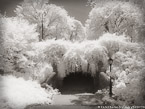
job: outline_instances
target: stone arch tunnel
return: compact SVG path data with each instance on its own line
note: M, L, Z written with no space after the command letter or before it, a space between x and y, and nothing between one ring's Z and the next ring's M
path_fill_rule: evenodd
M57 75L54 76L49 84L50 84L55 88L59 89L59 91L63 94L70 94L87 93L94 93L98 90L105 88L107 88L109 85L109 78L107 78L106 74L102 72L95 76L90 76L92 75L88 73L76 72L75 73L71 73L66 76L67 77L61 78L57 77Z

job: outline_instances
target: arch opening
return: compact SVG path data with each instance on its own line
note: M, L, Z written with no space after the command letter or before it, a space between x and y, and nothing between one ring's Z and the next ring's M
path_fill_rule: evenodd
M61 85L60 92L63 94L71 94L86 93L93 93L95 88L94 87L94 79L90 74L76 73L70 73L70 74L63 78L62 83L62 87Z

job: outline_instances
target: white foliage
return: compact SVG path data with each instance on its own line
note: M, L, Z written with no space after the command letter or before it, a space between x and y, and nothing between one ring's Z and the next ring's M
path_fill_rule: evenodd
M84 56L83 57L84 53L83 55L83 49L81 49L81 46L79 47L80 44L76 43L77 44L72 44L72 45L69 50L68 50L64 56L64 60L65 64L67 70L66 73L76 72L80 72L83 70L81 68Z
M60 66L63 66L63 71L61 75L61 73L58 69L59 74L60 73L59 75L63 77L69 74L70 73L80 72L87 73L91 73L93 77L94 76L98 70L102 70L100 69L95 69L98 67L102 68L106 68L107 66L107 56L105 47L101 46L97 43L97 41L92 42L90 41L83 41L85 42L77 43L73 43L71 44L70 42L71 45L65 54L64 57L61 58L61 64L65 64Z
M0 48L2 49L1 54L2 59L3 57L3 66L1 66L4 71L7 72L13 72L15 68L16 60L20 58L21 56L22 55L18 55L27 48L28 44L32 43L33 42L37 42L38 40L38 33L36 31L36 25L31 25L25 20L20 19L16 17L10 18L6 18L4 17L0 19L1 27L1 32L0 30L1 38L1 42L2 40L1 46Z
M61 7L57 6L53 4L48 4L49 1L47 0L43 1L39 0L24 0L24 2L22 2L21 6L17 6L16 10L15 11L18 16L22 18L26 19L31 23L37 24L37 30L40 34L39 37L39 41L47 39L65 39L70 40L70 37L75 40L77 39L82 40L82 39L85 35L84 34L84 28L82 24L78 21L73 18L70 17L65 9ZM74 36L74 35L72 37L72 33L73 34L78 34Z
M86 33L85 28L80 21L76 20L72 18L71 18L68 23L70 27L70 36L69 40L74 41L83 41L86 37Z
M41 45L42 48L40 50L40 47L36 46L40 44L40 42L38 42L38 43L30 45L29 48L29 50L26 50L24 53L20 54L19 55L20 59L19 57L16 61L16 65L14 65L18 68L14 70L18 71L12 74L19 77L23 77L27 80L29 79L39 81L37 82L42 83L46 81L46 79L48 79L51 75L52 74L54 73L53 70L52 66L49 63L47 59L46 61L46 55L44 53L44 49ZM42 46L44 43L42 45L42 41L41 44Z
M18 44L16 45L20 44L21 41L21 47L23 43L24 46L25 44L38 41L38 33L36 31L36 25L31 25L25 20L20 19L20 18L15 17L13 18L3 18L1 19L2 25L2 30L1 30L3 34L4 40L6 42L12 44Z
M116 85L116 88L121 88L119 89L123 88L127 88L126 87L125 83L122 82L118 82L120 83Z
M101 44L97 42L99 41L91 41L75 42L73 43L68 41L60 40L46 40L48 41L40 42L35 44L31 44L33 45L31 49L36 50L35 56L37 57L37 54L39 54L37 59L35 60L39 60L38 58L43 59L39 61L41 62L42 61L50 63L53 67L53 71L59 74L57 75L63 78L68 74L72 72L76 72L91 73L93 77L95 75L97 71L105 71L108 65L107 64L108 57L107 56L107 50L105 46L99 45ZM98 69L99 68L101 69Z
M56 40L51 40L46 43L50 43L49 44L44 52L45 52L46 56L46 58L49 59L47 60L53 64L54 62L55 64L60 62L60 60L66 52L69 46L69 42L61 40L55 41Z
M38 26L38 32L40 33L39 40L41 41L42 39L51 38L51 35L54 38L59 38L63 32L65 32L66 25L67 21L67 12L62 8L55 5L48 4L48 0L42 0L44 1L38 0L24 0L24 2L22 2L21 6L18 6L15 11L18 16L28 20L31 23L37 24ZM42 34L42 30L43 28L43 32ZM52 28L55 27L57 28ZM60 25L61 24L63 25Z
M100 44L106 48L107 48L108 56L108 57L112 58L113 55L121 49L121 47L124 47L127 43L126 42L126 38L123 36L118 36L114 34L110 34L109 33L105 34L98 39L100 40L98 40Z
M91 45L91 47L87 49L83 49L85 50L85 58L88 62L90 64L91 70L92 71L94 71L91 73L95 74L97 72L95 71L100 71L99 68L105 67L106 69L107 59L107 52L106 48L98 44L98 42L93 42L95 43L91 43L94 45Z
M115 84L113 89L115 94L119 96L120 97L125 100L126 105L131 105L129 104L138 105L144 105L143 96L145 93L144 87L143 85L145 81L144 80L144 70L145 66L144 65L144 61L142 57L141 58L141 53L145 51L139 51L142 49L138 49L139 45L137 44L133 44L132 42L131 46L128 46L127 49L121 50L121 51L116 53L114 60L114 64L113 65L117 70L116 74L117 78L115 81ZM133 50L132 47L132 46L134 46ZM114 69L113 70L114 72Z
M0 76L0 88L1 92L0 94L1 98L0 99L0 108L2 109L6 109L10 108L15 109L22 109L29 105L36 104L50 104L52 101L52 96L58 93L54 90L48 90L48 91L42 88L41 87L37 82L29 80L30 81L26 81L22 78L17 78L13 76Z
M124 34L128 36L129 37L131 41L137 41L138 33L138 27L140 27L142 25L143 21L143 16L141 10L135 5L131 4L127 2L117 2L111 1L113 2L105 2L101 5L103 6L98 6L98 5L94 7L90 13L89 18L86 23L86 24L88 39L97 39L103 34L107 32L112 33L116 33L120 35Z
M50 62L53 67L53 71L56 73L58 73L58 76L62 77L62 78L69 74L69 73L76 72L91 73L93 77L95 75L97 71L106 71L106 70L108 66L108 56L116 55L114 54L118 51L119 51L120 48L126 47L126 38L122 36L117 36L114 34L105 34L104 36L100 37L100 39L95 41L91 41L75 42L72 43L72 42L61 40L49 40L42 42L36 43L38 44L33 44L33 49L36 50L36 54L41 54L37 57L43 57L43 60L48 62L49 64Z
M53 70L52 66L48 64L43 62L44 63L41 62L39 63L38 63L34 66L36 67L25 68L26 71L25 74L21 74L22 76L23 77L27 80L35 80L39 82L37 83L42 83L46 81L46 79L48 79L51 75L52 73L53 75ZM16 75L18 75L17 73Z

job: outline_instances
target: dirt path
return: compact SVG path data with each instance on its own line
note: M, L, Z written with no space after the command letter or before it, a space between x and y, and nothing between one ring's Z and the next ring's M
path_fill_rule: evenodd
M72 95L56 95L53 97L53 101L52 105L37 105L25 108L28 109L99 109L98 106L103 105L103 103L102 98L105 97L101 94L94 94L96 95L92 94L76 94Z
M54 105L48 105L50 106L46 105L47 106L42 105L44 106L39 106L28 108L26 109L101 109L97 106L72 106L74 105L67 106L69 105L65 106L63 105L64 106Z
M104 102L101 101L103 97L102 95L87 94L82 94L78 95L55 95L53 99L53 105L100 105Z

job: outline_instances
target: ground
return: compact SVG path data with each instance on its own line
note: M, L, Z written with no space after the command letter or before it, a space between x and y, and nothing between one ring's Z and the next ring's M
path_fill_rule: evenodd
M115 105L118 106L115 104L114 96L113 98L112 98L103 94L99 93L95 94L87 93L81 93L83 94L78 94L62 95L56 95L53 97L53 101L52 105L37 105L29 106L25 109L99 109L100 106L110 106L110 103L112 103L112 105L112 106ZM112 102L114 102L114 104L113 104Z
M97 96L93 94L79 94L81 95L73 94L75 95L71 94L73 95L55 95L53 98L53 104L48 106L49 105L39 105L25 108L28 109L96 109L96 108L98 104L100 105L104 103L101 100L103 96L104 95L97 95Z
M43 106L38 106L34 108L28 108L31 109L101 109L96 106L72 106L74 105L70 106L60 106L56 105L54 106L50 105L50 106L45 105Z

